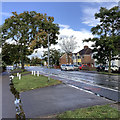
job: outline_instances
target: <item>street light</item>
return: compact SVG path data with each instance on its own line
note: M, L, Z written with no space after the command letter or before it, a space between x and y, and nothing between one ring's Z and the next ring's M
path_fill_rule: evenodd
M49 67L50 69L49 64L49 38L51 34L52 33L48 34L47 38L48 36L48 82L50 79L50 72Z

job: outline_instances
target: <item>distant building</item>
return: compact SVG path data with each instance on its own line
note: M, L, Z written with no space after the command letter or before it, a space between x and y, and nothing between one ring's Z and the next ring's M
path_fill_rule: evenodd
M60 57L59 62L60 65L64 64L68 64L68 60L66 52L65 54L64 54ZM69 64L73 64L72 56L72 52L69 56Z
M91 50L88 46L84 46L84 47L85 48L80 51L76 53L74 53L72 54L73 64L77 65L84 64L88 65L89 66L94 67L94 60L92 56L93 56L92 52L92 48Z

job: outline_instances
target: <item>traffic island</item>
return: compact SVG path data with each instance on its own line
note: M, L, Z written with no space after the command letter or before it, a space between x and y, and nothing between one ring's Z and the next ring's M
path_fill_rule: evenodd
M38 76L28 75L24 75L24 77L23 75L19 81L19 77L14 77L13 82L14 86L18 92L22 92L35 89L40 88L51 86L55 85L62 84L62 82L58 80L52 79L51 77L50 81L48 81L48 77L42 75Z

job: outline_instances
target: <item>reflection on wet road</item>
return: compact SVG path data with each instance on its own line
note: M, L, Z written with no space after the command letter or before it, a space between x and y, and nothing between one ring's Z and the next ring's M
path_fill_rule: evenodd
M120 76L105 75L101 74L93 73L89 72L75 71L62 71L58 69L50 69L50 76L51 75L52 75L63 78L69 79L74 81L81 82L81 81L86 83L93 84L105 87L110 88L117 90L118 90L118 82L119 84L118 80L120 79ZM32 70L35 71L40 71L41 73L48 74L48 70L49 71L47 68L44 68L36 66L29 66L31 67L26 67L27 70L32 71Z

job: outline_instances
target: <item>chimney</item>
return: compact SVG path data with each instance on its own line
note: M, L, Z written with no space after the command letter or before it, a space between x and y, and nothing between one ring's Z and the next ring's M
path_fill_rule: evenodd
M88 47L89 46L84 46L84 49L87 49Z

